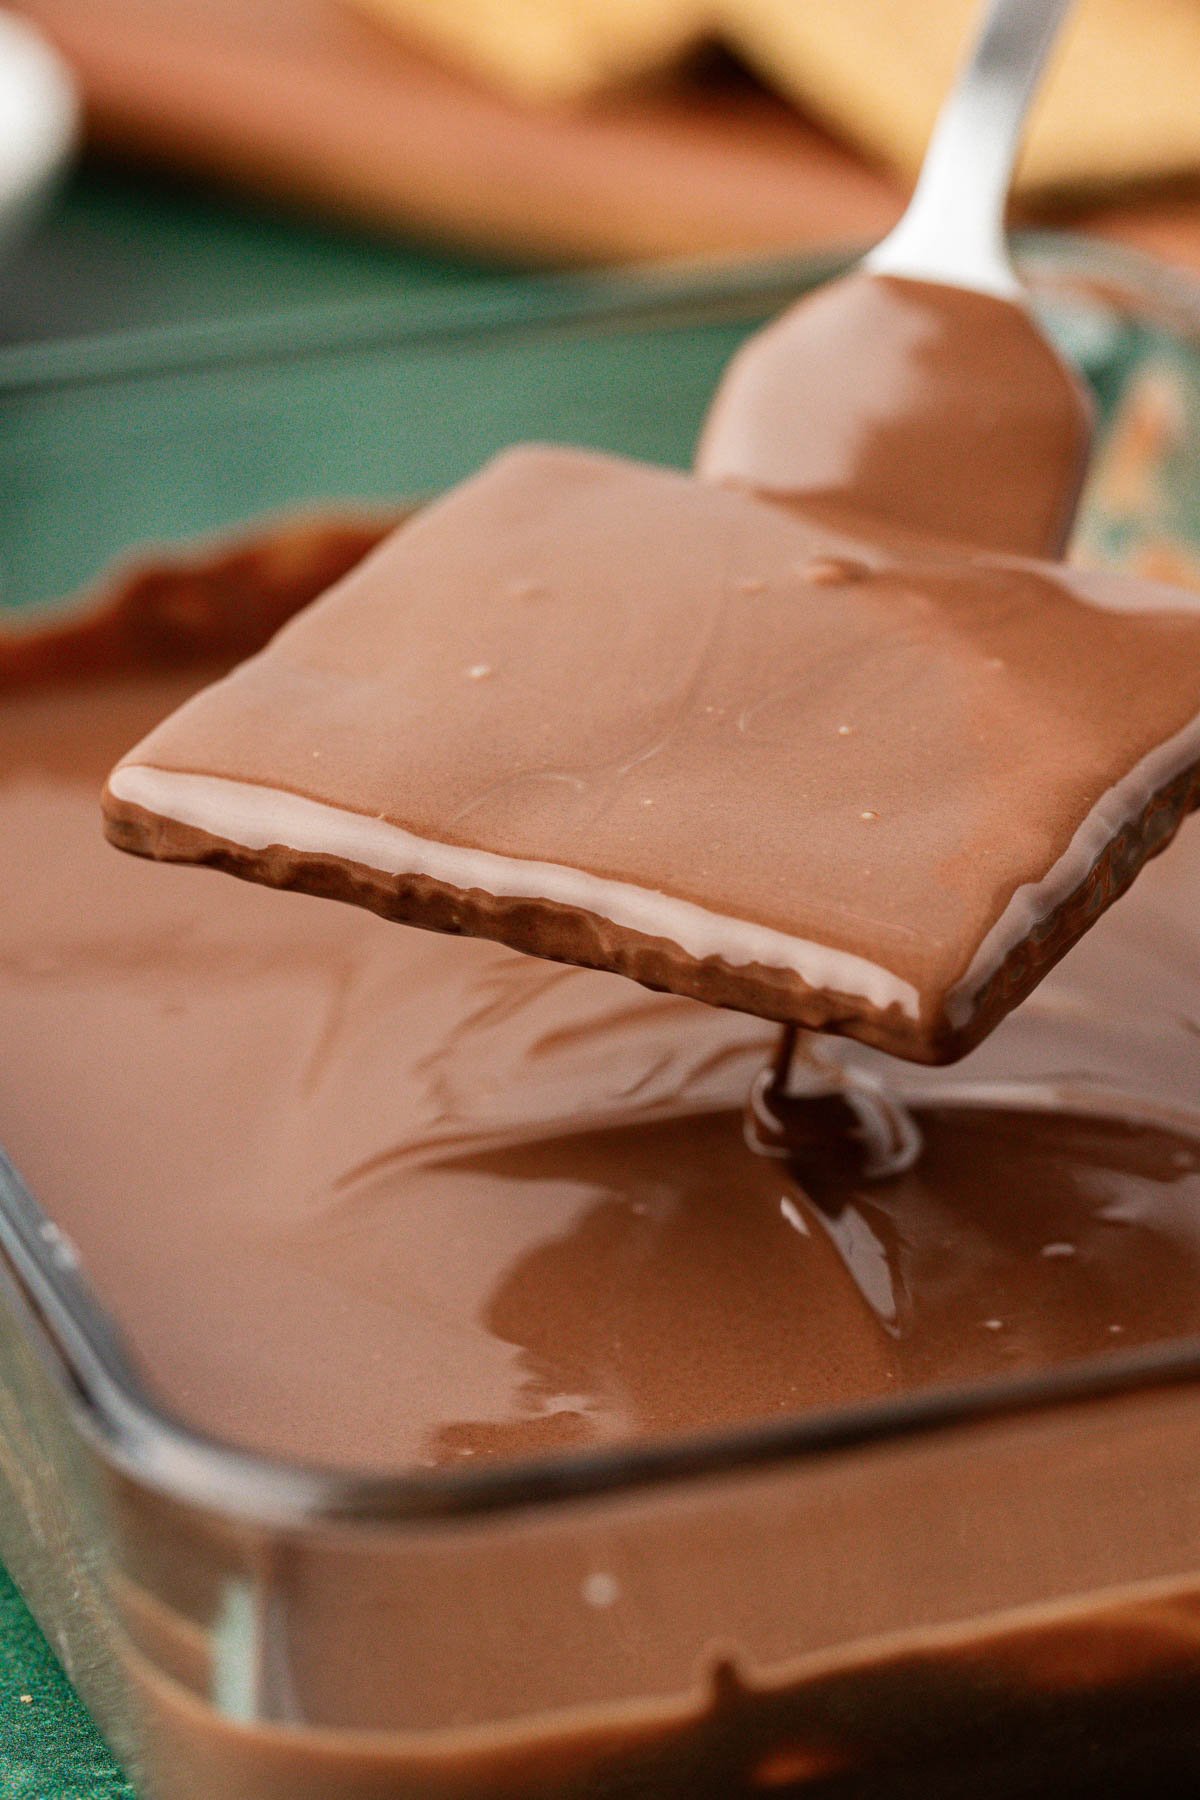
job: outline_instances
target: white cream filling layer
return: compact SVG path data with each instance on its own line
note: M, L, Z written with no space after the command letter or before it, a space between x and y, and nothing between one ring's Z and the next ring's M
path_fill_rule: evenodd
M342 858L386 876L423 876L460 891L481 891L495 898L542 900L594 914L620 927L672 943L698 961L715 956L734 968L754 964L791 972L812 989L855 997L882 1011L894 1005L915 1021L920 1013L916 987L864 958L740 919L724 916L662 892L595 876L569 866L517 858L421 838L395 825L288 793L219 777L163 771L147 765L127 764L115 771L108 786L116 799L257 853L272 849Z
M1018 886L999 920L984 937L962 980L948 993L945 1009L950 1024L957 1030L970 1020L979 991L1014 950L1085 882L1108 848L1128 825L1140 817L1155 796L1200 759L1200 721L1198 717L1148 754L1096 804L1074 834L1066 851L1040 881Z
M517 858L421 838L395 825L285 792L219 777L163 771L146 765L124 765L111 776L109 787L115 798L257 853L271 848L343 858L386 876L423 876L460 891L478 890L496 898L544 900L600 916L620 927L672 943L697 961L716 956L732 967L756 965L792 972L810 988L857 998L882 1011L894 1005L913 1020L920 1018L920 998L914 985L858 955L715 912L659 891L599 877L566 865ZM1041 880L1020 886L977 950L963 978L947 995L944 1012L955 1030L968 1024L980 990L1007 959L1088 877L1112 842L1144 811L1154 796L1200 759L1200 717L1147 754L1087 815L1062 856Z

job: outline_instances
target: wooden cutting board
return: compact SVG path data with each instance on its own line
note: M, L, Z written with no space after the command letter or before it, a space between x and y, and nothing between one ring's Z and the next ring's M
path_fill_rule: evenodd
M903 197L894 177L868 166L786 105L730 72L674 79L567 112L525 108L417 54L339 0L18 0L61 48L81 76L92 140L107 150L372 224L513 259L579 263L853 245L879 236L897 216ZM1108 204L1085 215L1104 235L1143 244L1200 269L1200 187L1153 202Z
M81 75L92 138L102 146L376 223L518 258L595 261L861 241L879 233L899 211L899 190L747 81L666 85L567 113L525 109L405 49L386 31L331 0L24 0L24 9L46 29Z

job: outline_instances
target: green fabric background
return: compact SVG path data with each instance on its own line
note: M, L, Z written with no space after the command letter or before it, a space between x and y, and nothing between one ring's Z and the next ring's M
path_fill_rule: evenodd
M0 1570L0 1792L6 1800L134 1800L134 1790L116 1766L94 1724L77 1698L12 1582Z

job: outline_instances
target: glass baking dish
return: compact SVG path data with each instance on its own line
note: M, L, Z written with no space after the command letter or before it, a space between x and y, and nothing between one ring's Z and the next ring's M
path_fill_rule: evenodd
M1154 1777L1157 1793L1194 1791L1200 1743L1200 1341L1107 1356L1046 1374L865 1404L733 1432L447 1473L351 1474L272 1461L200 1435L164 1409L90 1289L86 1270L7 1161L0 1167L0 1550L79 1689L149 1800L376 1800L421 1797L841 1795L1092 1794ZM478 290L425 316L375 307L233 327L7 352L0 359L3 603L17 607L70 595L131 546L226 529L262 512L339 497L371 502L432 492L514 437L554 437L684 464L717 372L742 336L825 270L775 265L543 286L536 303ZM1091 376L1116 444L1079 527L1080 555L1193 577L1200 512L1200 299L1188 283L1138 259L1044 238L1024 247L1048 319ZM884 1547L872 1525L882 1509L905 1525Z

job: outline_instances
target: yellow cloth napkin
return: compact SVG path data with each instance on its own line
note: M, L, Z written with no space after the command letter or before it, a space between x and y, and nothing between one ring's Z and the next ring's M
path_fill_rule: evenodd
M526 101L569 102L667 67L704 40L722 41L772 86L860 150L911 178L919 165L932 121L978 14L977 0L354 0L408 35ZM1025 192L1101 188L1200 169L1200 0L1078 0L1034 114L1017 182Z
M1054 52L1050 72L1033 112L1017 182L1026 191L1103 187L1200 168L1200 0L1080 0ZM935 114L979 13L975 0L719 0L723 35L762 76L861 149L912 178L919 165Z
M697 40L702 6L698 0L355 0L356 5L490 84L522 100L542 104L570 102L625 83L673 63Z

